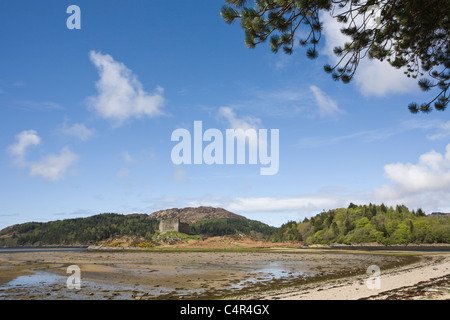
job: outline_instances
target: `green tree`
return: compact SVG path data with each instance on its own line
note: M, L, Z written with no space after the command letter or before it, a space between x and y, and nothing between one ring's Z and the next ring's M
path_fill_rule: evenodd
M353 228L353 226L351 220L348 215L345 217L344 224L344 235L351 231Z
M420 216L418 217L422 216L425 216L425 214L421 208L419 208L416 212L416 216Z
M410 230L406 223L400 223L395 230L392 235L392 238L395 243L406 244L409 242Z
M348 209L354 209L358 207L357 205L351 202L348 207Z
M269 39L270 47L275 54L281 49L288 54L292 54L298 35L302 36L298 43L302 46L308 46L306 53L311 60L318 56L318 47L323 26L320 17L320 12L328 12L343 25L341 32L350 37L350 42L335 48L334 52L341 60L334 66L327 65L323 68L335 79L347 83L351 81L358 67L360 60L365 57L388 61L394 68L402 68L407 77L420 78L418 84L425 92L437 87L437 93L432 100L422 104L411 103L408 107L412 113L431 111L433 102L435 110L445 110L450 100L448 91L450 84L450 58L449 37L450 21L448 15L450 11L450 0L241 0L224 0L227 4L222 7L221 14L226 23L231 23L237 19L241 19L241 25L245 32L245 42L248 47L253 48ZM375 11L379 12L380 16L377 20Z
M364 228L365 225L371 222L370 221L367 217L366 217L364 217L360 219L356 222L356 228Z

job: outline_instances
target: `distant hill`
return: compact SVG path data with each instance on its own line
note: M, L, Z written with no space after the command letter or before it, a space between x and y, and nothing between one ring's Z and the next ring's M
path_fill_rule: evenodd
M433 213L432 211L431 216L445 216L450 217L450 213L434 212Z
M135 237L150 238L155 234L158 229L159 225L158 221L147 218L147 215L143 216L129 216L111 213L106 213L85 218L81 218L60 220L42 223L40 222L29 222L8 227L0 231L0 246L32 246L55 245L87 245L96 243L116 236L127 235Z
M221 208L205 207L189 208L176 208L158 211L151 214L134 213L126 215L111 213L100 214L85 218L60 220L43 223L39 222L29 222L8 227L0 231L0 246L15 246L70 245L84 245L95 244L115 237L128 236L141 239L141 241L152 241L158 233L159 220L167 218L179 218L181 222L188 223L192 234L207 236L220 236L240 233L264 239L268 239L276 229L261 222L248 219L240 215L235 214Z
M174 208L165 210L161 210L153 213L148 216L150 219L154 219L158 220L170 218L179 218L180 222L189 223L195 223L203 220L214 219L246 219L244 216L238 215L228 211L222 208L217 208L211 207L201 206L196 208L192 207L180 208L182 209Z

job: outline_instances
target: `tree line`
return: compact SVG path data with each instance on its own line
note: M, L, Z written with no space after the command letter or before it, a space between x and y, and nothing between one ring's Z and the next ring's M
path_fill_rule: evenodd
M159 232L159 220L150 219L145 216L125 215L110 213L106 213L84 218L70 219L47 222L30 222L9 227L0 231L0 246L24 246L29 245L33 246L46 245L86 245L93 244L116 237L125 236L137 237L152 241ZM209 219L189 224L190 234L202 235L207 237L231 235L240 233L249 235L255 238L268 240L276 228L255 220L243 219L224 219Z
M209 219L190 224L191 233L207 236L220 236L231 235L240 233L252 236L252 237L262 239L269 239L271 235L275 232L276 228L255 220L245 219L228 219L223 218L219 219Z
M301 222L289 221L275 231L271 238L273 242L286 241L302 241L313 244L325 244L338 243L342 244L363 243L370 243L375 242L387 245L392 244L425 243L450 243L450 220L449 216L427 215L420 209L411 211L404 205L391 206L370 204L366 205L356 205L352 203L346 208L325 211L311 218L306 218Z
M159 225L158 221L138 216L129 216L111 213L106 213L84 218L68 219L48 222L44 223L36 222L31 222L12 226L0 231L0 246L29 245L78 245L93 244L116 236L125 235L148 238L152 237L158 229Z
M391 206L370 204L366 205L356 205L352 203L346 208L341 208L322 212L311 218L306 218L301 222L290 221L277 228L255 220L245 219L208 219L189 224L191 234L200 235L208 237L238 234L245 234L257 239L269 240L273 242L292 241L300 241L312 244L323 244L340 243L344 244L361 243L399 244L418 243L450 243L450 217L439 215L427 215L420 209L411 211L404 205ZM159 232L159 221L145 216L106 213L84 218L69 219L47 222L30 222L9 227L0 231L0 246L53 245L86 245L93 244L116 237L125 236L137 237L152 241Z

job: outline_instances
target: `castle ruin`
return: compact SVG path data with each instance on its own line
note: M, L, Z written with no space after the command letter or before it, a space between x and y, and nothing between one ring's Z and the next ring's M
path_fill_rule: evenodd
M188 234L190 230L189 225L190 224L180 222L180 218L168 218L164 219L161 219L159 223L159 230L161 234L172 231Z

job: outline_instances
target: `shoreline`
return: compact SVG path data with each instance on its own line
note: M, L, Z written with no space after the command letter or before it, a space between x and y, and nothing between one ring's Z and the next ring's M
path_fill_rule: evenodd
M236 246L252 248L268 248L287 247L299 249L329 249L352 250L372 250L421 251L435 250L442 251L450 251L450 244L444 243L425 243L393 244L386 245L377 243L364 243L342 244L338 243L326 244L307 244L303 242L282 242L250 241L246 244L245 241L233 240L226 241L231 245L224 245L224 241L219 241L216 239L227 239L227 235L222 237L211 237L201 241L191 240L187 243L182 242L170 245L163 245L151 247L117 246L86 244L61 245L55 244L40 245L6 246L0 246L0 254L1 250L20 249L75 249L98 250L116 249L137 250L152 250L173 248L174 249L202 248L202 249L229 248ZM221 242L219 247L213 246L213 242Z
M340 244L332 244L328 246L330 249L347 250L356 250L379 251L416 251L420 252L424 251L437 252L450 252L450 244L409 244L405 245L401 244L383 245L379 244L354 244L350 245Z
M313 299L325 299L330 298L325 294L330 283L345 281L354 277L367 278L367 267L374 264L379 265L382 270L382 277L398 269L422 267L422 263L417 261L426 257L446 257L447 268L450 255L442 254L399 252L373 252L350 250L276 248L250 251L219 251L215 250L203 251L88 251L20 252L0 254L0 299L137 299L141 300L216 299L301 299L305 297L292 294L315 288L321 293ZM76 294L67 290L64 283L68 276L66 270L68 265L79 265L81 270L83 286L82 290ZM29 287L17 280L22 276L32 279L35 275L41 277L39 284ZM46 278L58 277L60 284L54 283L48 284ZM11 284L18 282L22 284L18 287Z
M450 300L450 254L446 253L440 253L428 254L421 254L421 259L419 262L395 268L380 271L380 287L377 289L367 287L368 274L329 280L308 284L301 286L294 286L270 291L231 297L231 299L246 300L422 300L426 299L441 300Z

